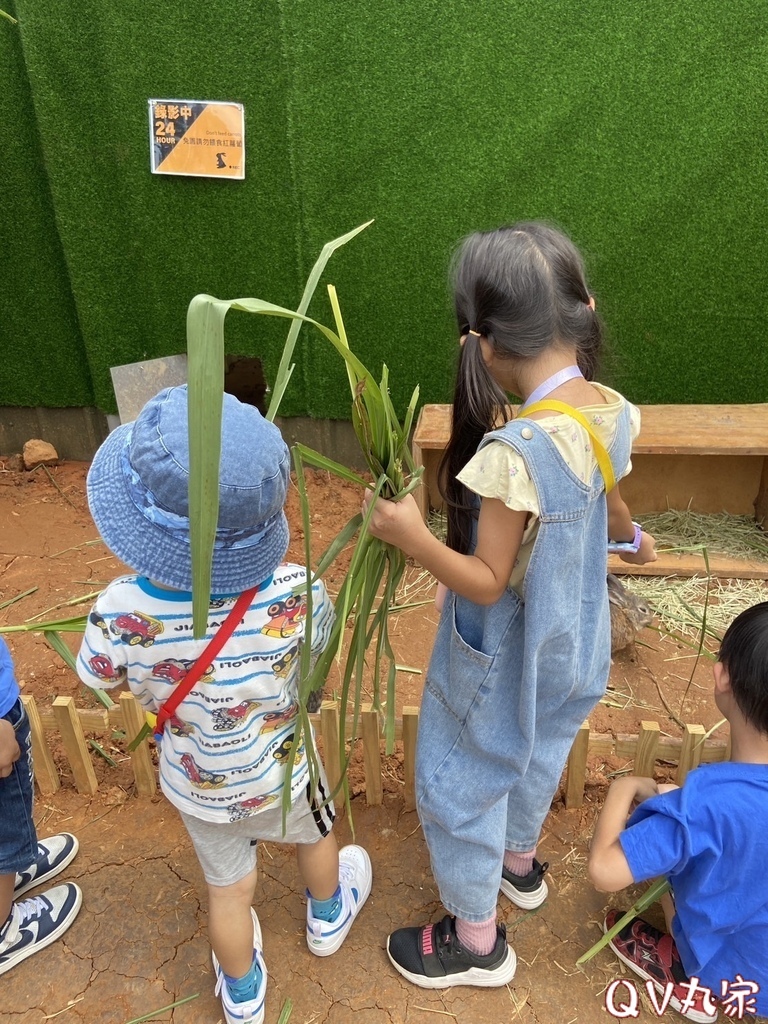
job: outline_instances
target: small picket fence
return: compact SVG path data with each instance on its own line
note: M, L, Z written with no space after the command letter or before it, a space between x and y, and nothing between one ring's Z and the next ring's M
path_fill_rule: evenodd
M115 729L124 733L128 744L138 734L145 720L141 707L131 693L121 693L118 704L109 709L77 709L73 697L57 696L49 707L41 707L32 696L22 696L29 715L36 780L42 795L53 795L61 786L61 777L47 740L58 732L77 792L94 794L99 786L93 764L94 752L89 747L88 733L107 739ZM637 735L595 733L585 720L575 740L565 769L565 803L569 809L583 804L589 757L596 755L633 761L634 775L653 776L657 762L677 765L676 782L681 785L690 770L702 763L720 762L729 758L729 743L709 738L702 725L685 724L680 738L663 735L656 721L642 721ZM366 803L376 805L383 803L385 758L380 714L369 705L363 705L354 742L362 745ZM339 752L339 703L325 700L317 714L310 716L322 740L324 765L330 783L334 787L342 774ZM395 740L402 743L403 765L403 796L406 809L415 807L414 765L419 708L406 706L396 724ZM136 795L149 797L157 791L157 775L148 738L130 752ZM347 721L347 736L351 736L353 722Z

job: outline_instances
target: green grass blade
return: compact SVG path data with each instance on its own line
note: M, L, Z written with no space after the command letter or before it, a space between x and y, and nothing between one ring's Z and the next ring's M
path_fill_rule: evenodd
M38 586L34 586L26 591L16 595L16 596L0 603L0 609L4 609L34 593L40 588Z
M13 24L18 24L17 20L9 14L3 10L0 10L0 17L1 17L9 21Z
M44 630L44 637L49 644L56 652L70 669L76 672L76 659L69 648L64 642L57 632L53 630Z
M306 573L309 584L304 590L306 605L306 613L300 653L299 697L300 709L296 721L293 738L285 765L285 778L289 783L283 786L282 801L282 813L283 833L286 829L287 818L292 802L292 788L290 784L305 726L303 711L305 710L305 682L311 675L311 652L312 638L313 598L311 582L311 554L310 513L302 454L295 446L292 452L300 500L304 540ZM311 760L315 757L312 743L307 748L308 763L310 763L310 784L317 775L317 765L311 766Z
M51 629L43 630L43 634L46 640L72 671L76 673L76 658L60 636L57 631ZM114 706L114 702L103 689L95 687L88 687L104 707L108 709Z
M292 1013L293 1007L292 1002L288 997L283 1004L277 1024L288 1024Z
M200 997L198 992L193 995L183 998L144 1015L130 1020L125 1024L144 1024L144 1022L155 1020L159 1016L164 1013Z
M350 351L342 316L335 287L329 284L327 288L336 324L337 332L340 340L346 350ZM349 361L345 361L352 399L356 394L358 380Z
M189 391L188 420L190 453L189 508L193 590L193 634L195 638L204 637L207 627L213 548L218 517L219 500L218 481L221 446L221 422L224 386L224 320L229 309L301 320L312 324L334 344L343 347L334 332L310 318L259 299L246 298L230 300L220 300L201 293L191 300L187 315L188 386Z
M292 447L300 452L303 462L312 466L329 472L340 478L364 488L368 488L368 481L348 468L297 442Z
M112 758L96 740L92 738L88 740L89 745L111 766L115 768L119 767L118 763Z
M364 518L361 513L357 513L347 523L325 551L318 562L312 580L314 582L322 577L325 572L335 560L343 549L348 545L359 530Z
M221 430L224 384L224 321L229 305L206 295L197 295L189 304L187 319L189 455L190 460L189 495L190 540L193 584L193 636L198 639L206 634L210 598L213 548L218 521L219 501L219 469L221 446Z
M636 917L657 901L667 892L672 891L667 878L662 878L653 883L626 914L622 916L610 930L581 957L575 963L579 966L589 961L601 950L629 923Z
M295 319L291 325L278 368L266 419L274 421L294 367L291 363L294 349L302 323L300 319ZM306 314L320 278L332 254L374 222L370 220L342 236L325 244L307 280L297 313Z
M87 616L81 615L61 620L51 620L43 622L29 621L19 625L8 625L0 626L0 633L20 632L25 631L39 632L47 630L55 630L61 632L84 632L87 622Z

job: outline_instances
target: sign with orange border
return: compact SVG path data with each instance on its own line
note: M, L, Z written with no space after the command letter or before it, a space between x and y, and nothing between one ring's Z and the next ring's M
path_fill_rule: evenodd
M235 179L244 180L244 108L242 104L230 102L149 99L151 170L153 174L165 174Z

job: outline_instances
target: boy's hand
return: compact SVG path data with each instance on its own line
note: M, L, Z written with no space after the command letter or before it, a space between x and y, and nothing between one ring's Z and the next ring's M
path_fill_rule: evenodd
M637 552L624 552L620 553L621 560L628 563L640 565L657 560L656 543L652 535L642 531L640 545Z
M589 855L588 866L590 878L597 889L610 892L617 891L633 882L633 877L618 837L625 827L630 811L638 804L658 793L658 787L653 779L635 776L626 776L615 781L610 787L602 810L596 824Z
M0 778L4 778L9 777L13 769L13 764L21 757L21 751L17 741L15 731L12 725L4 719L0 719Z

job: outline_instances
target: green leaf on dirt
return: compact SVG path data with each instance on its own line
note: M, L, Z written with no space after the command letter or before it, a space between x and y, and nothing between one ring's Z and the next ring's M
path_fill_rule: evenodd
M579 966L589 961L609 943L623 928L671 889L668 879L662 878L653 883L644 894L640 897L629 911L621 917L611 929L581 957L575 962Z
M179 1000L136 1018L130 1020L125 1024L143 1024L147 1021L153 1020L161 1014L198 998L200 993L196 993L192 995Z

